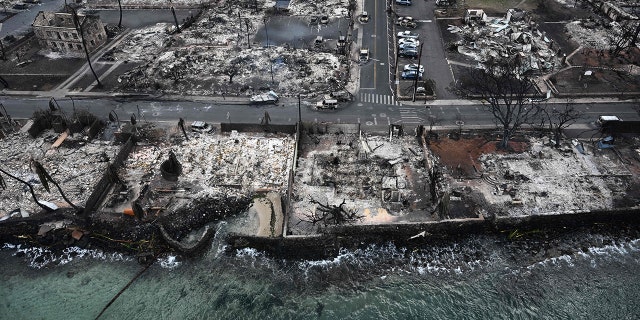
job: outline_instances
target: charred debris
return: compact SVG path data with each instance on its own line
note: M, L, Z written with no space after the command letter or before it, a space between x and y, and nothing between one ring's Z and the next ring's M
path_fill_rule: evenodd
M302 123L295 125L225 123L191 127L178 120L175 124L146 122L132 118L122 122L114 111L107 122L79 109L66 115L53 99L48 109L36 112L31 120L17 122L3 113L0 149L3 158L0 197L0 241L60 248L75 246L124 251L147 258L170 250L192 255L205 248L214 234L216 222L234 217L240 221L230 228L231 249L258 242L295 241L342 234L365 235L372 230L396 230L385 234L399 236L400 230L431 230L438 223L446 223L442 230L455 234L459 222L486 230L488 222L503 226L513 219L572 214L575 220L598 211L632 210L639 205L640 142L634 137L618 135L603 148L600 139L559 141L554 130L521 131L512 138L507 150L497 149L501 133L492 131L471 132L462 128L446 131L420 126L414 131L399 125L391 125L386 133L365 132L358 124ZM60 187L47 189L43 181L56 182Z

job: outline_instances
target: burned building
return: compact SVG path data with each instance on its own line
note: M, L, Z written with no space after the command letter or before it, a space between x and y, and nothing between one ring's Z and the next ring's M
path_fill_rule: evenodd
M75 26L73 15L68 13L62 13L48 12L40 11L36 17L33 23L34 32L38 39L41 46L52 51L67 53L80 53L84 52L82 38L79 34L78 30L82 30L87 48L90 53L105 42L107 38L104 27L98 16L94 15L84 15L78 14L79 28Z

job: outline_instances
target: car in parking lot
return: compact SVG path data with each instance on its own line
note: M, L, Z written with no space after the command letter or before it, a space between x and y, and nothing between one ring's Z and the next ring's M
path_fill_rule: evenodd
M417 50L413 49L404 49L406 50L401 50L400 49L399 54L401 57L410 58L414 58L418 57L419 54Z
M422 73L417 71L418 70L411 70L407 71L403 71L401 74L401 79L406 80L414 80L416 79L421 80L423 75Z
M397 37L400 38L412 38L416 39L419 38L419 34L415 33L410 32L412 31L407 30L405 31L398 32Z
M398 40L398 44L403 44L412 43L416 45L417 47L420 43L419 40L418 40L414 38L401 38L399 39Z
M404 22L415 22L414 18L410 16L398 16L396 19L396 25L401 25L403 21Z
M412 0L395 0L395 3L399 5L405 5L410 6L412 4L411 1Z
M401 50L418 50L418 46L412 43L403 43L405 44L401 44L397 47Z
M403 71L407 71L418 70L421 75L424 71L424 67L423 65L419 65L415 63L411 64L409 64L404 66Z

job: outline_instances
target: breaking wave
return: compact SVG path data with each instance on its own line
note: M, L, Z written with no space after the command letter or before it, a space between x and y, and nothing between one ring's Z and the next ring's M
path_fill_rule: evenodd
M27 247L20 245L16 245L5 243L1 249L8 250L16 250L12 255L16 257L22 257L30 267L37 269L68 264L75 259L92 259L112 262L129 261L133 261L133 257L120 253L106 253L100 250L84 249L77 247L69 247L64 249L60 252L54 252L46 248L38 247Z

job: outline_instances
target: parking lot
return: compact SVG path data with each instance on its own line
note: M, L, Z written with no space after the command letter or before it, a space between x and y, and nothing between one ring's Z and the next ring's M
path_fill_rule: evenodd
M445 55L441 34L434 17L435 1L412 0L410 5L399 4L397 0L392 7L393 13L390 18L393 25L394 45L396 57L395 80L396 95L407 100L413 98L414 88L425 87L427 93L418 92L416 99L432 98L444 99L456 97L446 89L454 80L453 76ZM431 95L429 88L429 82L435 87L435 95ZM414 69L419 68L418 64L422 66L423 72L414 72ZM416 41L400 39L412 38L417 35ZM408 31L407 36L403 34Z

